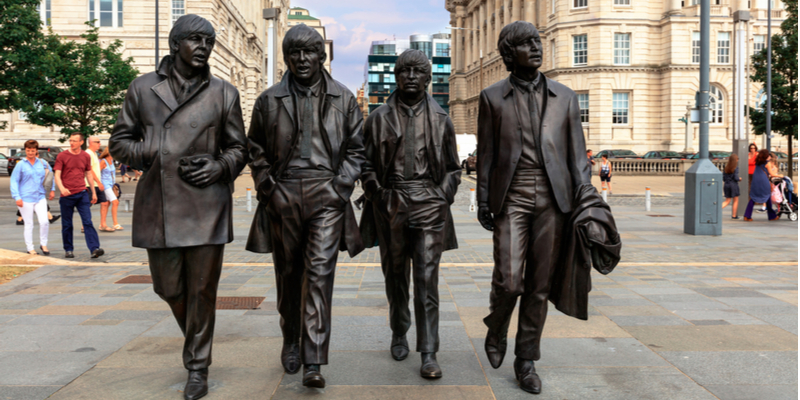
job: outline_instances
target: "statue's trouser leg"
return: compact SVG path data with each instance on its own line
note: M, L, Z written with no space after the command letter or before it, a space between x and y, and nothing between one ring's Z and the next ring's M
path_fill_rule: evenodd
M443 247L445 222L449 208L447 202L430 187L420 184L416 186L413 181L406 183L412 187L393 189L403 203L404 220L392 227L384 220L388 235L380 240L383 269L388 300L390 305L390 325L394 334L400 336L404 335L410 326L409 293L409 279L412 272L414 281L414 303L417 332L417 340L416 351L421 352L437 352L439 345L438 329L439 317L438 272ZM384 207L381 203L376 207Z
M155 292L168 303L185 337L183 353L184 367L189 370L197 370L208 367L212 361L211 355L215 320L215 310L218 285L221 273L224 250L224 245L207 245L190 247L165 249L147 249L148 256Z
M304 364L327 364L331 325L331 308L335 268L338 256L338 249L344 222L344 202L335 191L330 178L282 179L274 190L268 209L272 227L273 255L276 272L276 284L278 291L278 310L281 316L281 325L285 343L301 343L301 359Z
M515 351L515 355L521 358L535 360L540 358L539 344L547 313L547 298L550 286L550 281L558 256L565 215L561 213L553 197L546 176L536 170L536 173L517 174L513 179L501 212L494 216L494 252L495 266L490 297L490 315L484 319L485 324L494 332L502 337L506 335L517 298L521 296Z

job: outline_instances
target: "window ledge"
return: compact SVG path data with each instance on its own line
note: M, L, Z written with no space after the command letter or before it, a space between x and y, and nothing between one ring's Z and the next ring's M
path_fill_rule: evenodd
M585 67L589 64L587 63L584 63L580 64L573 64L574 69L575 68L580 67Z
M569 11L570 15L574 14L589 13L588 6L587 7L575 8L571 8Z

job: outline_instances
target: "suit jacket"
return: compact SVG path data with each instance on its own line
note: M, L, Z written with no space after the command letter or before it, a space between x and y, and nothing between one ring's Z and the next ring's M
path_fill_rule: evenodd
M182 103L178 103L167 79L172 65L172 56L165 56L157 71L137 77L130 85L109 141L109 149L112 156L120 162L144 172L136 188L133 214L132 243L134 247L153 248L169 248L230 243L233 239L232 218L232 201L233 183L246 163L246 141L238 91L233 85L210 75L206 69L200 89ZM194 187L178 176L179 160L184 157L209 155L222 165L224 173L220 180L205 188Z
M257 190L257 197L259 202L246 245L247 250L259 253L270 253L272 249L267 210L269 200L276 183L288 163L299 135L299 121L295 121L295 105L291 94L292 74L288 71L279 83L264 91L256 100L248 134L249 143L250 165ZM343 85L335 80L323 69L325 91L321 111L320 130L329 152L331 163L335 172L334 187L341 198L347 202L345 209L345 220L341 250L347 250L352 257L364 250L350 198L355 182L360 176L364 161L363 128L363 115L353 94Z
M584 185L576 193L575 208L566 226L559 265L554 271L548 297L558 310L567 315L584 320L588 320L588 294L591 290L591 267L603 274L609 274L619 262L622 244L609 206L602 199L595 188L590 185Z
M500 212L522 151L523 140L522 135L531 133L522 131L518 115L528 110L517 110L515 98L519 93L508 77L483 90L480 95L478 123L477 194L479 206L488 206L492 214ZM539 136L535 138L540 162L546 171L556 202L563 213L572 211L575 189L588 181L590 171L586 161L585 142L580 120L577 96L570 88L540 75L544 79L542 113Z
M374 247L378 241L377 229L381 226L382 220L376 218L372 199L379 189L386 186L389 172L398 151L397 144L402 135L398 114L398 97L395 91L387 100L385 104L380 106L370 114L365 125L365 137L366 159L362 179L366 200L361 219L361 234L366 247ZM432 180L437 184L448 203L452 204L461 179L461 169L458 158L454 127L448 115L430 95L426 93L428 124L425 141ZM445 224L445 250L458 248L452 215L448 214Z

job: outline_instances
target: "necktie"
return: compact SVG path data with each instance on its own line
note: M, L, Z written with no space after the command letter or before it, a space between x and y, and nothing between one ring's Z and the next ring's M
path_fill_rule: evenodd
M310 88L303 92L305 96L304 103L303 120L301 142L300 153L301 151L301 159L311 159L311 145L313 125L313 114L312 93Z
M178 98L178 102L181 103L186 99L190 91L191 86L189 82L185 81L181 86L180 92Z
M415 145L415 115L413 109L407 108L408 121L405 136L405 141L404 176L404 180L411 180L413 176L413 168L415 159L414 155Z
M530 110L532 130L534 141L534 145L536 150L536 154L540 153L539 152L539 142L538 144L540 125L541 119L540 114L539 107L536 94L536 86L532 83L528 84L528 88L530 99L529 103L530 105Z

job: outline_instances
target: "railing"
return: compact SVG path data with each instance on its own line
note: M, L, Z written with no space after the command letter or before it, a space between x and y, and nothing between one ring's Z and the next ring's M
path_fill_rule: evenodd
M612 159L611 161L613 174L625 176L647 175L656 176L681 176L698 160L671 160L649 159L636 159L632 160ZM727 164L727 159L712 160L712 163L722 172ZM787 171L788 162L784 161L779 163L779 171L783 172ZM593 174L598 174L601 162L597 162L593 168ZM792 167L796 172L798 169L798 164L795 160Z

